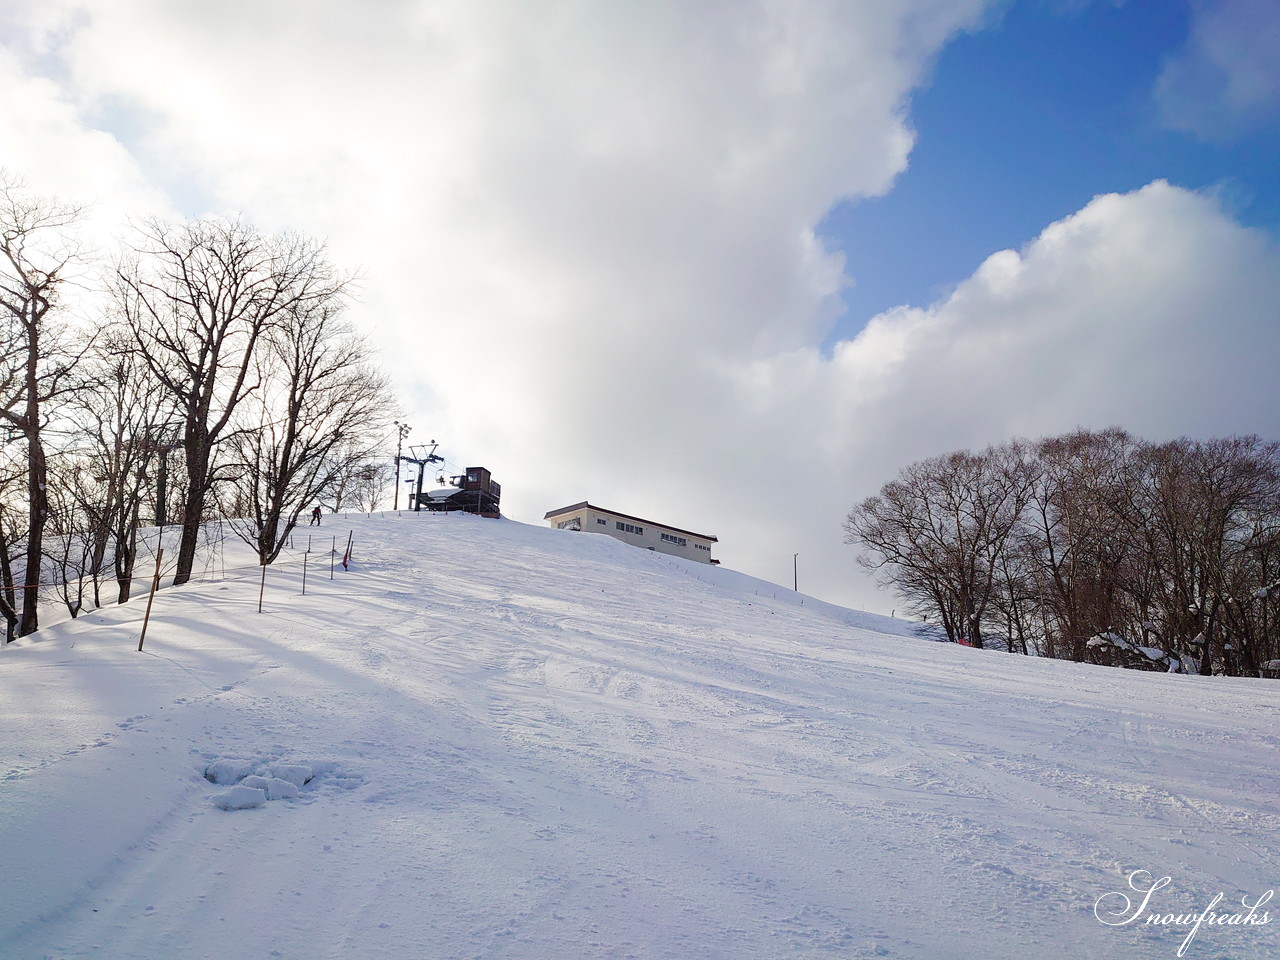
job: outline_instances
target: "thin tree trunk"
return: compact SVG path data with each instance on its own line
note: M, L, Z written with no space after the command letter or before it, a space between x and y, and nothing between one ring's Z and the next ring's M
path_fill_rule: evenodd
M135 503L132 516L126 518L127 530L117 530L114 564L118 586L117 604L125 603L130 599L132 579L136 556L137 526L137 507Z
M23 584L21 590L23 601L19 635L26 636L39 628L38 605L44 530L47 518L47 466L39 432L39 409L35 381L35 350L28 365L29 377L27 412L27 432L29 457L28 480L29 495L28 530Z
M195 451L188 447L187 465L188 489L173 585L177 586L190 581L193 570L196 552L199 542L206 499L210 452L207 448Z

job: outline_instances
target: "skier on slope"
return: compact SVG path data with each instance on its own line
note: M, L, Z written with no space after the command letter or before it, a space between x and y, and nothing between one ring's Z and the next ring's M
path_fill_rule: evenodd
M309 525L320 525L322 512L320 506L316 506L311 513L311 520Z

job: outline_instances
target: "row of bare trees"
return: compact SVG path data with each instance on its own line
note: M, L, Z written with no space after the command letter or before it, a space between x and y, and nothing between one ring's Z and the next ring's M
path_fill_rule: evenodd
M978 452L960 451L914 463L847 515L846 542L863 547L862 559L922 617L938 623L951 640L977 646L997 643L1014 652L1151 669L1256 676L1280 657L1280 445L1251 436L1149 443L1116 428L1100 432L1084 431L1033 442L1014 441Z
M386 469L376 456L395 410L391 388L345 316L353 278L334 269L322 244L300 236L264 234L239 221L209 219L172 223L152 219L136 226L114 254L88 256L78 234L81 210L30 193L12 176L0 171L0 499L0 606L10 639L38 628L40 600L55 591L72 614L103 601L102 582L115 580L117 602L128 600L143 526L180 524L174 583L191 579L205 522L223 515L266 565L276 559L304 509L322 501L335 508L379 495Z

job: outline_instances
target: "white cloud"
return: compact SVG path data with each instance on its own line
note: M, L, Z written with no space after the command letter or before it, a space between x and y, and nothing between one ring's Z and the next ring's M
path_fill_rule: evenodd
M838 527L845 511L913 458L1009 436L1120 423L1142 433L1276 431L1259 366L1274 343L1276 252L1264 238L1238 227L1208 199L1160 183L1126 196L1102 197L1019 252L997 253L943 303L881 314L854 340L820 352L850 273L858 272L816 241L811 228L839 199L883 193L904 166L912 143L903 105L942 43L982 15L978 0L708 4L383 3L376 18L347 2L207 5L140 0L126 4L68 4L64 30L45 33L60 70L29 77L68 117L67 162L88 168L102 122L123 183L144 173L186 211L237 210L266 228L295 228L329 237L336 259L365 271L360 314L404 386L415 440L436 437L452 461L487 464L504 486L504 507L519 520L583 499L720 536L726 563L786 584L798 550L802 588L888 610L860 579ZM3 106L0 128L31 123Z
M1280 121L1280 6L1273 0L1199 0L1193 4L1190 33L1186 46L1167 57L1155 88L1156 102L1165 123L1171 128L1212 140L1231 139Z
M152 186L132 155L111 133L86 125L77 106L66 98L64 90L55 81L28 73L15 52L0 45L0 89L5 90L5 106L0 111L0 163L22 178L33 191L62 197L88 206L104 242L126 215L166 211L170 208L163 192Z
M1151 439L1255 432L1272 437L1280 435L1280 411L1274 401L1274 357L1280 354L1275 305L1280 302L1280 250L1269 235L1239 226L1211 198L1158 182L1130 194L1099 196L1079 212L1048 227L1021 251L996 252L946 299L926 310L897 309L875 318L858 338L838 345L831 360L788 381L811 395L799 405L822 413L811 419L807 451L791 451L816 474L840 479L814 487L813 502L805 505L803 543L817 545L822 562L837 568L842 553L831 518L876 489L911 460L962 447L978 448L1017 435L1033 437L1116 423ZM834 575L822 587L839 590ZM774 553L786 549L777 535Z

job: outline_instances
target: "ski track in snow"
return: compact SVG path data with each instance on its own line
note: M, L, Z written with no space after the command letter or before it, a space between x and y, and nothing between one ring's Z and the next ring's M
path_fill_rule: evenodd
M1228 906L1276 886L1279 775L1276 687L1264 682L1138 674L964 649L913 638L913 624L830 606L737 574L630 548L608 538L471 518L406 516L329 521L357 533L353 571L310 575L305 599L291 560L268 569L265 613L256 613L257 577L193 584L158 594L144 654L135 650L143 603L101 610L0 652L0 842L8 884L0 905L0 958L513 958L761 958L1173 957L1186 930L1099 924L1093 904L1138 868L1173 877L1163 909L1189 913L1223 890ZM303 764L316 773L297 793L242 810L218 808L233 783L211 783L204 771L226 757L266 774L271 764ZM1241 960L1278 954L1274 925L1202 930L1186 955Z

